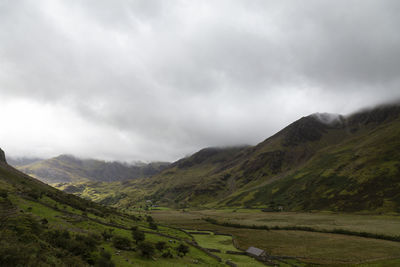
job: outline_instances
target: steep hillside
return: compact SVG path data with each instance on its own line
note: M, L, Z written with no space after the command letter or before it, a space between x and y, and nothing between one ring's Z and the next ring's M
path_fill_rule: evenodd
M47 183L81 182L86 181L119 181L151 176L160 172L169 165L169 163L159 162L145 164L131 165L118 162L108 162L90 159L81 159L68 155L61 155L47 160L37 161L30 164L21 166L22 165L16 166L18 169Z
M123 183L98 186L94 184L82 188L76 192L89 198L96 194L96 201L101 201L103 193L108 197L113 194L114 205L129 206L136 202L151 199L162 205L179 206L215 206L256 207L269 209L302 210L316 210L400 212L400 105L394 104L361 111L347 116L328 114L314 114L300 119L254 147L228 148L213 148L205 149L173 164L161 173L147 180L128 181ZM114 189L117 193L111 193L110 187Z
M183 231L159 225L148 214L127 215L112 209L58 190L20 172L6 163L4 153L1 153L0 162L0 266L105 266L109 267L118 266L186 266L196 262L198 266L222 266L219 262L186 240L191 240L191 236Z

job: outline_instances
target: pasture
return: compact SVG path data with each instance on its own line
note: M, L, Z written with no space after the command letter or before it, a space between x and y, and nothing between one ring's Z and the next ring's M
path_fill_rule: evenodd
M233 235L240 249L244 250L251 246L255 246L264 249L270 254L276 256L290 256L306 263L337 265L347 265L362 264L362 266L379 266L399 262L400 242L396 242L383 240L338 234L320 233L300 231L266 230L242 229L211 224L203 219L209 217L224 222L239 223L243 225L292 226L302 226L320 229L345 229L350 231L367 232L394 236L400 234L400 216L390 215L343 214L323 212L319 213L262 212L258 210L231 210L187 210L151 211L151 215L159 222L181 228L197 230L211 230ZM207 245L216 245L217 240L207 240L207 236L195 237ZM224 249L224 244L219 247Z

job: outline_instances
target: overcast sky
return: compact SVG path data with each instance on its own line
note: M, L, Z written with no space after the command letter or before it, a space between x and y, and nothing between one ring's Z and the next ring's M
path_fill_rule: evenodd
M172 161L208 146L225 146L239 144L256 144L296 119L315 112L350 113L362 107L400 98L400 1L368 0L247 1L219 0L186 1L72 0L0 0L0 145L8 155L49 157L64 153L109 160L163 160Z

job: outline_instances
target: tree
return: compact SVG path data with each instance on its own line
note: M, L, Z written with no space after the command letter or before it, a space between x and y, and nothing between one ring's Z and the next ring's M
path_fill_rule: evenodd
M113 239L113 244L115 248L123 250L129 250L130 248L131 242L128 238L120 236L115 236Z
M145 235L142 231L135 229L137 230L133 230L132 232L132 236L133 238L136 242L137 245L140 242L145 240Z
M138 248L141 252L142 256L148 257L148 258L152 256L154 253L154 246L149 242L141 242Z
M8 196L8 195L7 191L4 190L0 190L0 197L4 198L5 200Z
M149 228L155 230L157 230L158 229L157 224L153 223L155 222L150 222L149 224Z
M165 250L166 244L166 242L162 241L158 241L160 242L157 242L155 246L157 250L162 251L164 248Z
M173 255L170 248L169 248L163 252L161 256L164 258L173 258Z
M107 241L111 239L113 235L112 236L112 231L115 229L106 229L102 232L102 236L105 241Z
M149 223L154 222L154 218L153 220L152 216L147 216L146 221Z
M101 251L99 256L96 261L95 266L98 267L115 267L115 265L111 260L111 254L109 252L105 251Z
M178 253L182 253L184 255L189 252L189 247L187 245L181 244L177 247L177 249Z

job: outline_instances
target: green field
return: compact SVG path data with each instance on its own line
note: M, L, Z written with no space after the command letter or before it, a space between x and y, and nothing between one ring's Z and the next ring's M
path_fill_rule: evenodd
M387 216L327 213L268 213L257 210L230 210L169 211L151 211L152 216L158 220L164 223L189 229L206 229L234 235L241 250L245 250L250 246L262 248L272 255L277 256L287 256L294 257L305 263L350 265L363 264L362 266L379 266L383 264L399 261L400 242L382 240L337 234L321 233L298 231L274 231L247 229L241 229L210 224L202 219L206 217L211 217L222 221L237 222L250 225L289 226L307 226L322 229L330 229L341 228L353 231L364 231L389 235L398 235L400 231L400 216ZM230 246L226 243L219 243L227 237L196 235L196 240L206 246L217 247L223 250Z
M194 234L193 236L199 245L205 248L217 249L221 250L221 253L215 252L213 253L222 258L224 261L229 260L239 265L244 267L261 266L265 266L265 265L248 256L244 255L237 255L227 254L226 251L240 251L233 246L232 240L232 236L219 235L215 235L212 233L209 235Z

